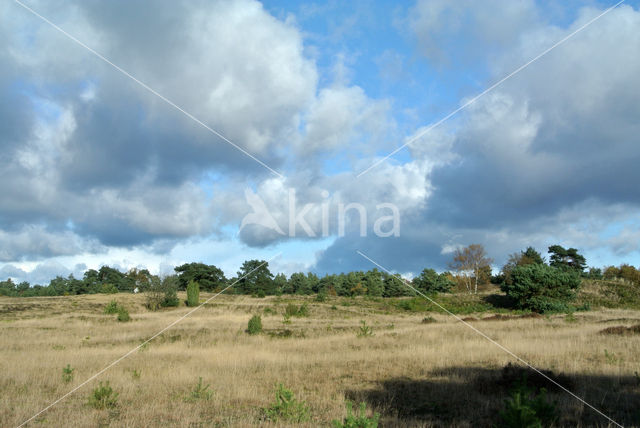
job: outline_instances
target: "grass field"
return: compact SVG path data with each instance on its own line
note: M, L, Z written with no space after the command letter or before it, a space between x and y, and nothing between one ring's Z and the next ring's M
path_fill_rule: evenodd
M32 421L28 426L114 426L137 427L184 426L330 426L332 420L345 417L345 401L367 402L367 409L381 413L381 426L444 426L481 427L495 424L513 382L521 376L513 358L451 316L401 304L396 301L334 298L318 303L311 297L268 297L220 296ZM16 426L190 310L184 306L152 313L145 309L143 295L120 294L41 298L0 298L0 426ZM473 314L473 304L461 312L468 322L540 369L548 370L555 379L624 426L640 426L640 334L630 331L602 334L606 328L640 324L640 311L613 309L534 317L516 313L493 316L491 310ZM555 426L615 426L554 385L547 385L550 401L557 401L560 418ZM274 388L281 382L309 407L310 421L300 423L267 420L264 409L274 402ZM89 397L100 381L107 382L118 394L116 406L98 410L88 404ZM120 322L102 311L111 299L128 308L132 321ZM292 318L283 324L286 305L308 303L309 316ZM261 314L264 332L257 335L246 334L247 322L253 314ZM209 388L202 394L192 393L200 378ZM361 320L371 327L373 335L361 335ZM71 381L63 381L63 366L73 369ZM530 375L529 379L542 385L542 380Z

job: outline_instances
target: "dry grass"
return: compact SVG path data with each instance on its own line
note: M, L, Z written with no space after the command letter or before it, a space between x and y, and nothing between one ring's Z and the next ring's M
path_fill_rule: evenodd
M29 426L251 426L257 424L287 426L264 421L262 409L272 403L274 386L282 382L310 406L312 419L306 426L326 426L345 415L345 399L364 400L382 414L382 426L485 426L493 424L508 390L503 369L511 360L509 356L451 317L440 314L410 313L385 309L365 301L343 307L341 298L319 303L312 300L221 296L39 417ZM0 425L14 427L188 311L185 307L151 313L144 308L144 296L122 294L20 299L0 298ZM475 314L473 325L539 368L554 371L576 393L626 426L640 426L640 335L603 335L598 332L612 324L630 326L640 322L639 311L610 309L594 312L576 313L574 317L497 317L481 320L491 314ZM563 392L548 388L561 410L560 426L609 426L608 422ZM89 394L100 380L107 381L120 394L116 409L96 410L87 405ZM282 323L285 305L292 301L309 303L310 318L292 318L289 326ZM118 323L113 315L103 315L103 307L113 298L130 310L132 322ZM185 399L201 377L211 386L212 398L193 402ZM250 316L261 313L265 332L254 337L244 333ZM357 338L360 319L374 328L373 337ZM73 382L64 383L61 370L68 364L75 369ZM435 317L436 323L421 323L426 314ZM291 330L290 337L277 337L286 329Z

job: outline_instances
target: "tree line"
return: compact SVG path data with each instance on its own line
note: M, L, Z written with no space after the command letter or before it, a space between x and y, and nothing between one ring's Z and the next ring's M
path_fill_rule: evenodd
M31 285L27 282L15 283L10 279L0 282L0 296L51 296L127 292L153 292L166 297L157 304L174 306L177 301L175 291L186 290L190 283L196 283L201 291L215 292L230 287L225 293L261 296L287 294L310 295L397 297L414 295L416 290L422 293L450 292L456 290L477 293L478 288L490 283L496 284L521 307L543 311L559 308L575 294L583 278L625 281L640 285L640 271L626 263L617 267L587 268L586 258L575 249L554 245L548 248L549 261L532 247L511 255L498 274L492 275L492 261L481 244L473 244L456 250L449 265L450 271L439 273L427 267L416 277L409 281L376 269L320 276L310 272L296 272L288 277L281 273L275 275L270 271L268 263L262 260L248 260L243 263L235 277L227 278L222 270L215 266L202 263L188 263L174 268L175 273L161 278L144 269L133 269L123 272L108 266L87 270L81 280L71 275L67 278L55 277L47 286Z

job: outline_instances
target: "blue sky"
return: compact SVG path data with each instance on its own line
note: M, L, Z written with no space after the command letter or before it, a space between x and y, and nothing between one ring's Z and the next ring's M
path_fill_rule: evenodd
M0 14L7 25L0 30L0 90L2 94L0 136L4 165L0 193L0 275L37 282L106 264L123 269L140 266L166 275L175 265L196 260L217 265L232 277L244 259L278 257L269 264L274 271L312 270L321 273L372 268L355 250L366 252L386 267L410 275L427 267L445 270L453 248L474 243L484 244L498 269L510 254L531 245L542 251L556 243L581 249L591 266L640 262L638 219L640 196L638 183L640 92L635 78L640 72L640 2L628 0L464 110L358 178L358 174L497 81L616 3L611 1L470 1L343 2L307 3L239 0L228 2L159 2L152 8L145 2L25 2L33 9L279 173L274 174L17 4L3 3ZM381 215L380 203L393 205L399 213L399 233L384 238L373 232ZM340 234L339 207L355 203L367 213L364 237L352 209ZM303 219L316 234L309 237L302 222L290 221L309 204ZM248 199L247 192L261 202L262 213ZM258 219L241 228L244 219Z

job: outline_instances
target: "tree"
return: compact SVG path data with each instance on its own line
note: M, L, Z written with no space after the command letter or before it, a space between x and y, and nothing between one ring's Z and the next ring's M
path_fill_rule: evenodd
M439 274L433 269L425 268L420 275L413 280L413 287L424 293L449 292L455 284L453 280L445 273Z
M293 289L292 290L294 294L299 294L306 295L311 294L311 285L309 280L307 276L301 272L297 273L293 273L290 278L289 281L290 284L289 289Z
M485 249L481 244L472 244L467 247L460 249L460 248L455 251L453 260L450 267L459 272L468 291L472 294L472 285L473 287L473 292L477 294L478 284L481 281L487 281L483 274L491 270L490 264L494 261L487 256Z
M116 287L118 291L125 291L132 292L135 287L135 281L128 277L124 274L116 269L112 268L108 266L102 266L98 272L98 279L100 283L104 286L106 284L110 284Z
M173 275L164 277L163 280L156 276L152 276L149 287L145 291L147 308L153 311L157 310L162 307L174 307L179 306L179 300L177 295L178 285L178 281L177 276Z
M529 309L536 312L559 311L567 309L567 305L574 297L581 282L579 273L574 270L560 269L542 264L531 264L523 266L519 266L513 269L511 284L504 283L501 287L504 292L515 301L517 307L523 309Z
M273 275L268 268L268 264L266 261L256 260L249 260L244 262L237 274L239 279L237 283L237 291L242 294L257 294L259 290L263 291L266 295L272 295L277 294L273 280Z
M173 269L178 273L178 278L179 288L184 291L190 281L196 281L203 291L212 291L220 287L225 285L226 281L224 274L220 269L213 265L209 265L202 263L191 263L187 264L184 264Z
M400 274L396 274L392 275L384 273L384 290L383 297L395 297L406 296L412 294L412 292L409 287L405 284L403 279Z
M320 281L317 275L312 272L308 272L307 275L307 281L311 290L311 293L317 293L319 290L319 283Z
M559 245L553 245L548 248L548 252L551 254L550 259L550 266L561 269L570 270L574 270L580 273L582 273L586 267L586 261L585 257L579 254L577 249L573 248L566 249Z
M137 288L141 292L147 291L151 287L154 276L146 269L142 269L132 268L126 273L126 277L130 279L134 284L134 288Z
M383 295L384 289L383 277L381 272L375 268L367 272L366 272L364 276L365 286L367 290L367 294L370 296L379 297Z
M353 296L362 295L366 294L367 290L364 279L364 273L361 271L356 271L354 272L350 272L345 275L345 279L343 285L343 287L346 292L348 296Z
M274 288L276 296L285 293L287 288L288 283L287 280L286 276L282 273L278 273L275 277L273 281Z
M522 256L521 260L520 265L535 264L544 264L545 261L541 254L532 247L530 246L523 252L521 252Z
M545 264L544 259L539 252L538 252L532 247L528 247L526 250L511 254L507 262L503 267L501 273L503 278L501 282L510 283L511 281L511 272L515 267L533 264Z

